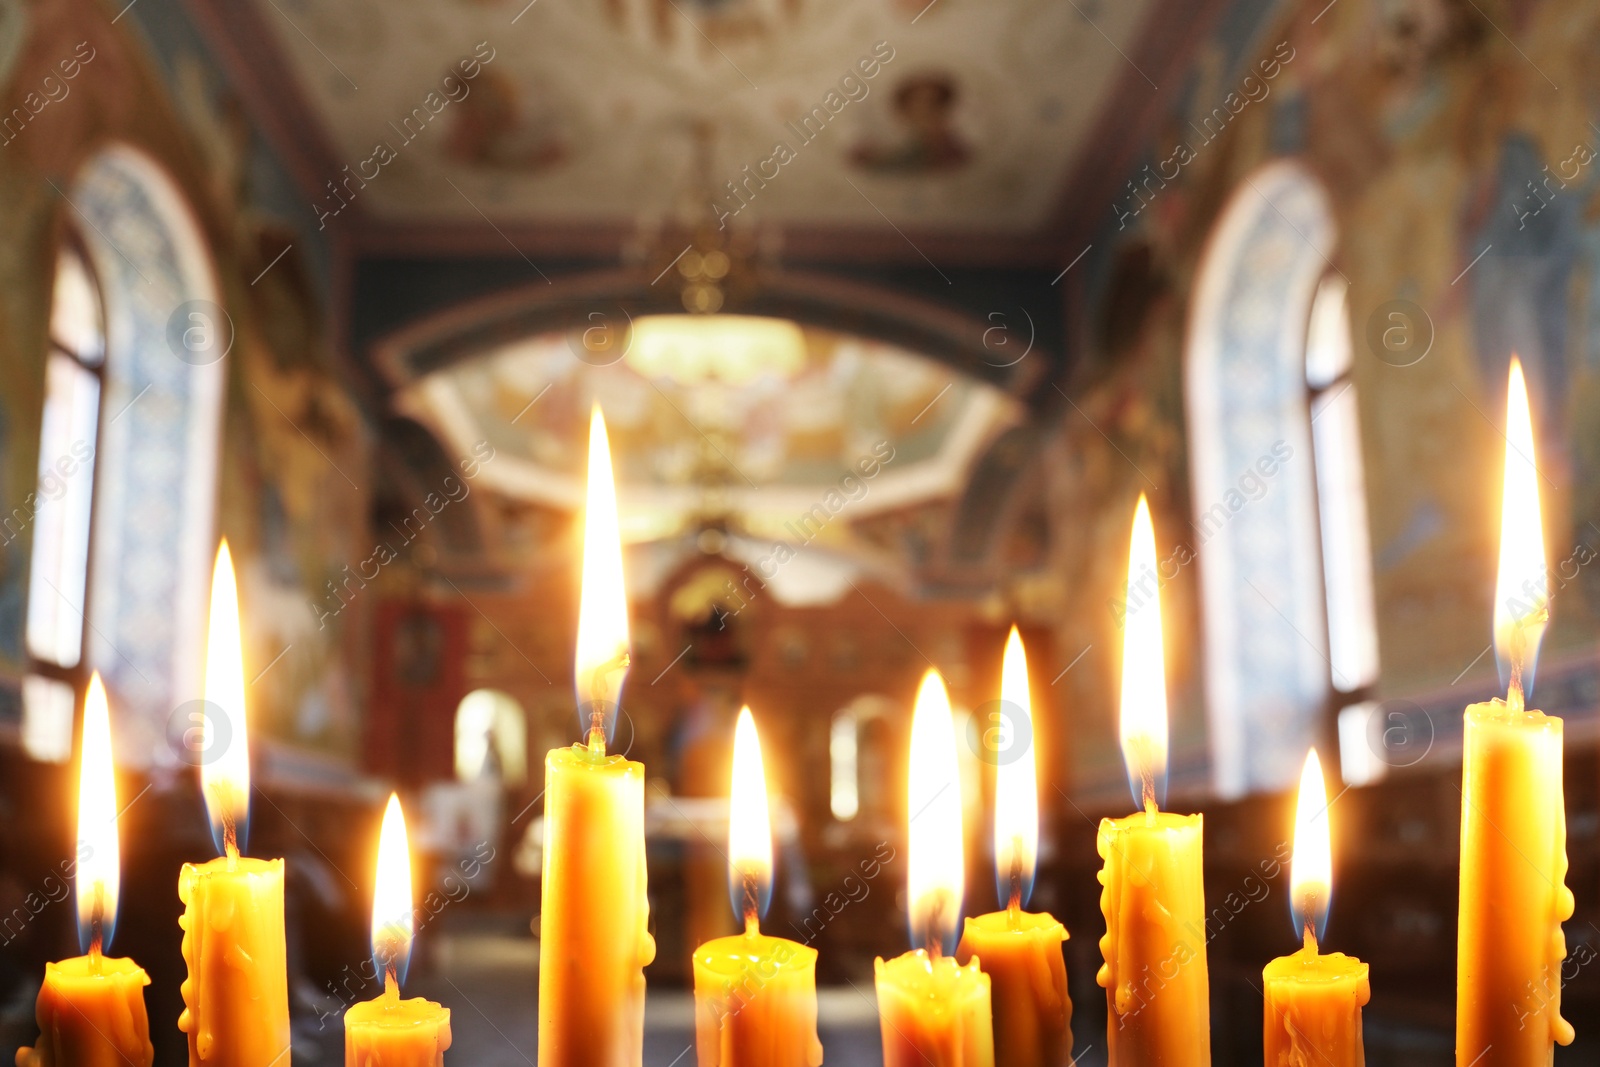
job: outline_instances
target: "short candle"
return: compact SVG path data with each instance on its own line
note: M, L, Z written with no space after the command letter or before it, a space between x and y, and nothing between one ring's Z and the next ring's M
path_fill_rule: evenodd
M398 796L391 793L381 827L371 925L373 959L384 976L384 991L377 998L354 1005L345 1012L345 1067L441 1067L451 1042L450 1011L421 997L403 1001L398 994L414 941L414 911L410 856L405 822Z
M1025 734L1012 722L1011 738L1031 737L1026 753L997 753L993 832L998 882L1005 907L1001 911L967 919L956 957L961 964L980 957L983 972L990 977L996 1062L1011 1067L1062 1067L1072 1058L1071 1011L1062 947L1069 933L1053 916L1023 911L1033 884L1038 850L1037 753L1038 731L1032 712L1026 655L1018 629L1012 626L1003 656L1000 715L1014 716L1033 725Z
M107 698L99 673L93 673L87 690L80 747L77 868L75 874L79 935L86 955L48 964L35 1007L41 1037L36 1047L17 1050L16 1067L149 1067L154 1058L143 991L150 978L133 960L103 956L113 930L120 882L120 846L116 824L118 815Z
M760 934L759 919L770 897L773 866L768 799L759 737L749 707L739 713L735 733L729 827L730 896L745 927L744 933L708 941L695 950L693 959L698 1067L820 1067L823 1049L818 1038L815 969L817 951L792 941Z
M947 691L938 671L928 670L919 688L912 724L908 781L908 894L914 950L889 961L876 959L875 976L885 1067L995 1067L990 979L975 956L964 965L945 954L946 942L957 928L964 889L964 857L960 784L953 719Z
M1309 1064L1323 1064L1327 1067L1364 1067L1361 1010L1370 998L1367 964L1341 953L1320 954L1318 941L1325 927L1331 896L1331 818L1320 761L1312 749L1304 766L1297 799L1290 894L1292 914L1304 947L1288 956L1275 959L1264 968L1264 1067L1304 1067Z

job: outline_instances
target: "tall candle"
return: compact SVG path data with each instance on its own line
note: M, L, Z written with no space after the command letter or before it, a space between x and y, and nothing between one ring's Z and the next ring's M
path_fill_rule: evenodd
M1531 691L1537 652L1548 617L1549 597L1532 426L1521 363L1513 356L1509 380L1500 552L1495 600L1494 644L1509 696L1466 708L1464 729L1456 1048L1457 1067L1543 1067L1552 1061L1553 1045L1572 1042L1574 1029L1560 1014L1561 966L1566 947L1560 924L1574 912L1574 894L1563 884L1568 870L1563 785L1563 720L1525 708L1525 692Z
M964 886L964 858L960 782L952 713L945 685L937 671L928 670L919 687L912 724L908 781L908 894L913 950L890 961L876 959L875 975L885 1067L995 1067L990 978L976 956L962 965L945 953L959 922Z
M1291 910L1304 947L1291 955L1273 960L1264 970L1264 1067L1304 1067L1318 1063L1330 1067L1364 1067L1361 1008L1369 1001L1368 965L1342 953L1320 954L1318 941L1324 931L1331 898L1331 815L1320 763L1314 749L1307 755L1296 804L1294 848L1291 870Z
M1011 1067L1061 1067L1072 1058L1071 1011L1062 946L1069 936L1063 925L1049 914L1031 914L1023 910L1032 889L1038 852L1037 755L1038 729L1032 713L1026 656L1018 630L1012 627L1003 656L1000 715L1013 717L1008 733L1014 744L1027 737L1026 752L996 751L994 843L1000 898L1008 903L1003 910L967 920L956 958L963 964L980 957L983 972L990 977L996 1062Z
M604 422L597 406L592 413L582 581L575 672L585 742L549 752L546 760L545 817L539 973L539 1067L641 1067L645 984L642 968L654 958L655 944L649 932L644 830L644 765L606 751L629 661L627 608L611 460Z
M1204 926L1202 818L1159 812L1158 803L1166 771L1168 727L1159 591L1125 617L1120 724L1122 748L1135 798L1145 810L1122 819L1103 819L1096 844L1105 865L1099 875L1107 933L1099 942L1104 962L1097 975L1108 1001L1108 1053L1110 1067L1156 1067L1161 1064L1206 1067L1210 1063L1208 977ZM1147 500L1141 493L1134 517L1128 576L1128 601L1135 603L1135 586L1156 568L1155 538Z
M441 1067L451 1042L450 1011L421 997L403 1001L398 994L408 964L415 931L411 867L406 827L398 796L391 793L380 830L371 930L373 958L384 978L384 991L375 999L353 1005L345 1012L345 1067Z
M107 698L98 671L91 676L85 701L80 752L76 889L79 935L86 955L46 965L45 978L35 1005L40 1038L36 1047L17 1050L16 1067L149 1067L154 1058L142 988L150 983L146 973L131 960L103 956L113 931L120 881L120 849L116 822L118 815Z
M237 588L228 545L224 539L218 551L212 583L205 677L204 751L208 754L200 770L206 805L222 856L204 864L184 864L180 874L182 953L189 974L180 987L185 1006L177 1025L188 1037L190 1067L288 1067L290 1050L284 917L284 861L251 859L240 855L247 827L250 778L245 691Z
M744 920L745 933L707 941L693 953L698 1067L820 1067L823 1049L818 1038L815 981L816 950L792 941L760 934L759 919L770 899L773 864L767 791L759 737L749 707L742 708L736 724L731 788L729 838L730 890L736 913Z

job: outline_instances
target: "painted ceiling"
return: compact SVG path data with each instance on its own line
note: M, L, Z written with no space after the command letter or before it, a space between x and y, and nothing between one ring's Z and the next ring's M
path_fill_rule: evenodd
M724 210L773 222L873 227L931 225L953 230L1022 232L1043 223L1063 187L1152 7L1151 0L779 0L443 0L256 0L343 166L319 211L333 212L356 199L379 220L628 223L690 201L712 200ZM710 129L710 159L696 164L696 129Z
M479 483L511 498L571 511L582 505L590 405L600 403L610 429L624 538L634 543L690 536L705 523L724 523L731 540L848 546L851 523L958 494L979 452L1021 415L1019 405L999 390L891 345L807 327L799 363L775 360L765 369L730 375L687 363L674 370L630 357L602 367L574 358L575 337L564 332L540 335L427 375L400 390L398 408L430 427L454 454L482 454L479 442L488 441L495 453L479 473Z

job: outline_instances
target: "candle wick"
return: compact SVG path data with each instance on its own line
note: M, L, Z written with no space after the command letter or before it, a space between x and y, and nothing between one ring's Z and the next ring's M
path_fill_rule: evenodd
M746 871L742 874L743 897L743 914L746 934L753 935L759 932L759 887L754 872Z
M397 972L395 964L392 960L386 965L384 998L392 1006L399 1000Z
M1023 879L1020 840L1014 840L1009 873L1009 897L1007 911L1009 922L1012 929L1019 929L1022 903Z
M943 916L950 901L947 893L941 891L937 893L931 906L924 934L925 948L930 961L935 961L943 957L943 940L941 932L944 928Z
M239 851L237 843L237 833L235 820L231 814L225 813L222 817L223 823L224 851L229 863L229 870L233 869L239 856Z
M604 756L606 748L606 721L608 709L614 702L614 694L620 693L621 685L620 680L614 688L609 681L609 676L620 672L625 674L631 663L631 656L625 647L610 659L596 667L590 674L588 691L589 695L590 721L587 744L592 755Z
M1309 955L1315 957L1318 953L1318 943L1313 924L1308 921L1305 925L1304 930L1303 943L1305 952Z
M97 879L93 885L93 904L90 925L90 936L89 954L91 974L98 977L102 972L102 957L104 934L104 882Z

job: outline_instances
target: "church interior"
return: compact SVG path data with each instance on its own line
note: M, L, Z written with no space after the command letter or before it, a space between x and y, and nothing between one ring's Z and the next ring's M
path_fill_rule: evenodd
M1600 752L1600 312L1600 3L1588 0L463 0L0 0L0 963L0 1038L21 1067L120 1062L70 1051L72 1029L67 957L136 961L134 1067L439 1064L355 1050L357 1008L403 977L403 995L448 1010L443 1060L482 1067L852 1067L1206 1064L1448 1065L1585 1064L1600 1051ZM1031 1057L1002 968L971 966L956 936L1019 903L1063 927L1040 958L1057 1038ZM726 1013L706 1015L707 946L756 927L813 967L793 1004L759 981ZM1318 943L1360 976L1305 1049L1269 963ZM983 983L982 1027L945 1059L927 1005L895 1006L894 967L908 948L930 976ZM403 809L406 965L378 927L390 817ZM221 920L236 856L279 904ZM1116 845L1161 820L1170 830L1149 873ZM738 790L742 707L759 730L754 791ZM737 828L755 812L765 866L747 864ZM1171 935L1184 959L1168 973L1140 941ZM1306 826L1320 821L1331 872L1312 873ZM780 1015L803 1036L751 1052ZM1024 792L1026 834L995 828ZM86 831L93 782L112 818ZM1324 791L1304 818L1312 749Z

